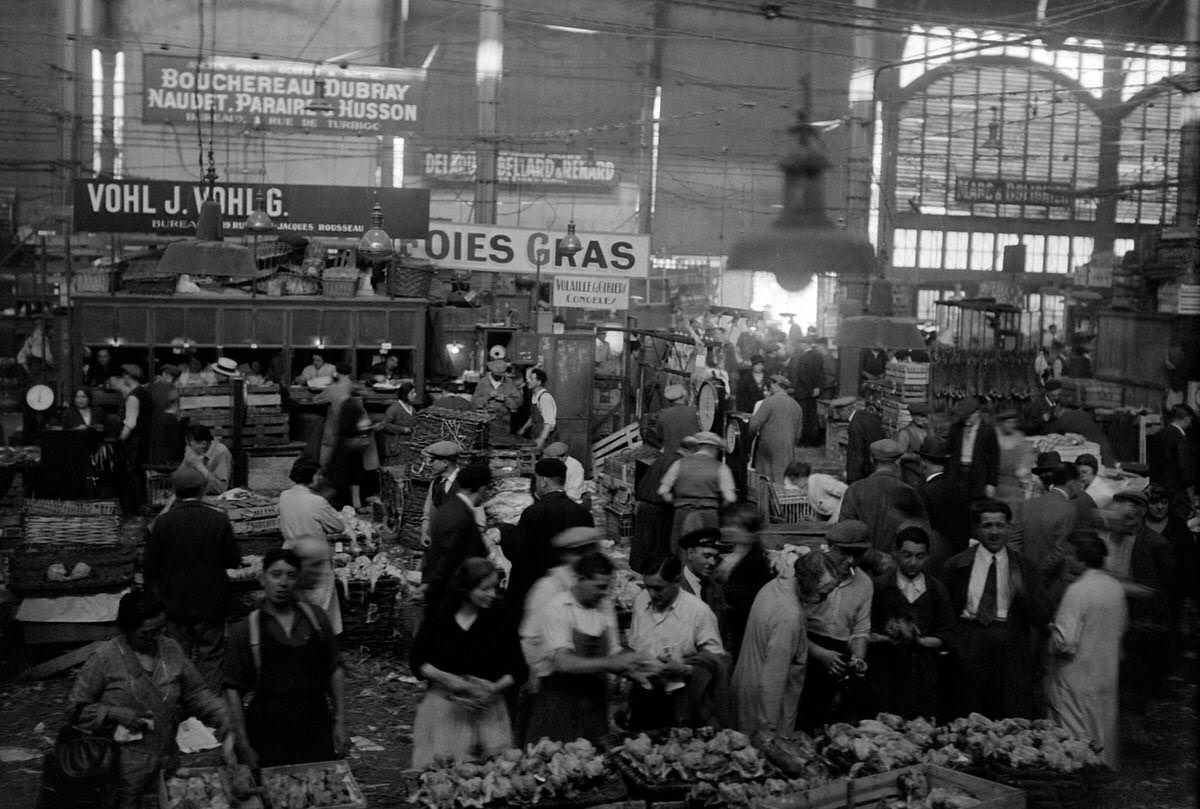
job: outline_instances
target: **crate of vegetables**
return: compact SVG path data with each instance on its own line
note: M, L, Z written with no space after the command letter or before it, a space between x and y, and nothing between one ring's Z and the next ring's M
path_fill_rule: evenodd
M367 804L362 792L346 761L323 762L263 768L260 779L266 800L271 809L365 809Z
M239 803L234 799L232 786L226 769L218 767L192 767L178 769L169 776L159 772L159 809L234 809Z
M628 796L623 783L607 769L604 756L588 741L581 739L567 743L543 739L524 748L514 748L481 762L460 762L432 766L414 776L408 802L424 809L471 809L537 806L541 809L565 809L600 806L624 801Z
M644 734L626 740L614 749L613 762L626 780L633 797L656 801L683 800L697 781L754 781L775 775L776 771L759 750L752 746L747 735L731 730L673 728L656 741Z
M754 809L855 809L859 807L865 809L1026 809L1025 794L1020 790L936 765L922 764L860 778L838 781L800 793L768 799L754 804Z

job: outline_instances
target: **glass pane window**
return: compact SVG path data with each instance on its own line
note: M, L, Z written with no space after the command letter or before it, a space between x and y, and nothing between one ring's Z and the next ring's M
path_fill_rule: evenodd
M995 268L996 234L975 232L971 234L971 252L970 269L975 270L990 271Z
M920 232L920 236L917 267L925 269L938 269L942 267L942 252L944 237L944 232L925 230Z
M945 290L935 289L918 289L916 317L920 321L935 321L937 317L937 310L936 301L943 299L946 294Z
M1045 266L1046 246L1046 237L1039 235L1027 235L1019 241L1026 245L1025 271L1036 273L1046 272Z
M945 269L968 269L969 246L970 236L968 232L950 231L945 234Z
M893 266L898 267L911 268L916 267L917 229L896 228L894 232Z
M1045 240L1044 272L1066 274L1071 268L1070 254L1071 242L1070 237L1062 236L1047 236Z

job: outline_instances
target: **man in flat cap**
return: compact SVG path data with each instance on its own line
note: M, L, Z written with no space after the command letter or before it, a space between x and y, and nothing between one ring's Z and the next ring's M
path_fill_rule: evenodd
M1124 585L1129 611L1129 627L1124 640L1123 663L1120 678L1123 705L1127 708L1129 728L1125 738L1131 743L1145 745L1148 741L1144 725L1149 702L1159 690L1170 666L1170 589L1173 581L1175 560L1169 542L1145 524L1150 502L1145 492L1139 489L1122 489L1113 496L1113 507L1116 513L1111 530L1099 532L1107 547L1105 569Z
M559 552L553 545L553 540L569 528L578 527L591 528L594 524L590 511L569 498L564 489L567 471L563 462L555 458L542 458L535 466L535 488L537 500L522 513L514 535L501 548L512 564L506 596L509 608L518 621L524 610L526 596L534 584L553 566L558 563Z
M583 503L585 475L582 463L570 455L570 448L565 442L557 441L548 445L543 452L543 457L560 460L566 467L565 490L568 497L576 503Z
M959 401L954 407L954 421L949 431L948 440L951 449L950 472L959 478L972 500L990 498L994 496L999 474L999 444L994 422L984 414L981 401L975 397L968 397Z
M788 393L790 384L786 377L776 374L768 380L768 395L759 405L749 421L749 434L757 437L754 462L757 475L775 483L782 484L788 466L794 458L803 423L803 409Z
M657 424L650 433L652 443L657 443L662 449L665 455L674 457L682 440L701 431L696 407L687 403L687 390L682 384L671 384L664 389L664 397L669 404L660 411Z
M712 608L713 589L710 581L721 556L721 528L702 528L684 534L679 540L679 548L684 553L680 582L681 588L686 592L698 597Z
M225 570L240 568L241 554L225 511L207 506L200 498L208 481L192 467L182 467L171 475L176 500L174 506L155 520L148 537L144 554L143 573L147 591L158 598L165 607L167 634L179 643L215 692L219 693L225 641L225 627L231 586Z
M1050 379L1045 384L1042 394L1036 397L1023 408L1021 422L1023 432L1029 436L1045 434L1052 422L1056 419L1058 410L1062 384L1058 379Z
M717 527L719 523L719 510L723 505L737 502L736 488L732 472L718 457L725 448L725 441L719 436L707 430L692 436L698 445L696 451L677 460L668 468L659 485L658 494L675 508L670 539L671 553L678 553L678 540L685 532L704 527Z
M860 520L867 525L872 548L890 554L894 549L895 531L906 518L898 512L897 506L901 498L919 502L915 490L900 480L898 463L901 456L899 444L895 440L885 438L874 442L870 446L870 452L876 466L871 475L849 485L843 498L840 519Z
M455 485L459 469L459 458L461 450L458 444L450 441L439 441L427 446L422 453L428 458L434 477L430 484L423 507L421 532L422 544L427 546L429 541L429 525L433 514L455 491Z
M916 487L923 478L921 460L918 451L928 434L929 416L930 410L928 404L921 402L914 402L907 405L911 421L897 432L895 439L900 446L902 453L900 464L902 481Z
M869 448L873 442L885 438L886 434L879 416L868 408L866 400L858 396L853 402L853 407L847 423L846 470L846 483L851 484L870 475L873 468Z
M422 588L424 593L426 617L441 608L451 576L466 559L474 557L488 557L488 548L483 539L476 513L492 480L491 468L484 464L466 466L457 476L455 492L436 509L430 522L430 544L423 557L422 572Z
M808 643L808 666L798 714L798 727L810 733L828 722L855 717L862 706L862 684L867 670L866 659L870 635L873 592L872 579L860 568L861 559L871 546L868 525L856 519L842 519L830 527L826 535L829 556L837 573L837 585L823 601L808 611L806 622ZM840 690L843 697L839 705L835 699Z

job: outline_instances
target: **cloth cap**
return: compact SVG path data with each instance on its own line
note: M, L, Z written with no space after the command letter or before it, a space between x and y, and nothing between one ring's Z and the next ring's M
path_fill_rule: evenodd
M854 404L857 400L857 398L853 396L845 396L833 399L830 403L831 406L837 408L848 406Z
M927 435L918 449L918 455L929 460L937 462L943 462L949 460L951 455L948 443L945 439L932 435Z
M1147 465L1138 463L1124 463L1121 470L1131 475L1144 477L1149 474L1149 468Z
M869 528L864 522L857 520L843 520L830 527L826 535L826 543L832 547L854 549L858 548L865 549L871 547Z
M708 445L716 447L724 451L726 447L725 441L720 436L713 432L709 431L701 431L690 437L699 445Z
M120 367L123 373L127 374L136 380L142 380L142 372L140 367L136 364L122 364Z
M760 364L765 363L764 356L756 354L751 357L750 361L751 365Z
M785 376L781 374L774 374L769 377L771 381L785 388L791 388L792 386L791 381Z
M503 359L493 359L487 363L487 369L492 372L498 374L506 372L509 367L509 363Z
M1136 489L1124 489L1117 492L1113 495L1113 502L1122 501L1133 502L1144 507L1148 506L1149 502L1149 498L1144 491Z
M566 529L552 538L551 546L558 549L568 549L579 548L598 543L601 538L601 533L597 528L577 526Z
M912 403L907 406L910 415L917 416L917 415L928 416L930 411L929 404L917 402L916 403Z
M426 447L422 452L434 458L457 459L461 452L460 445L450 441L438 441Z
M159 370L161 374L169 374L178 377L182 371L177 365L171 364L164 364Z
M543 457L550 458L560 458L569 455L569 447L565 442L559 441L551 443L544 448L543 453Z
M899 443L891 439L884 438L871 443L869 449L873 459L887 461L898 459L903 453Z
M668 401L676 401L684 399L686 395L686 389L681 385L673 384L667 386L663 392L664 398Z
M535 465L535 474L540 477L564 479L566 475L566 467L564 462L556 458L541 458Z
M678 546L682 549L688 549L698 547L710 547L715 548L721 545L721 532L719 528L713 527L697 529L682 535L678 541Z
M1061 455L1057 451L1038 452L1035 464L1032 470L1035 474L1042 474L1047 473L1062 463Z
M1050 379L1044 384L1044 389L1048 392L1059 390L1062 388L1062 383L1057 379Z
M200 489L206 485L206 479L202 473L190 466L175 469L171 476L171 481L175 491Z
M679 454L694 451L698 446L695 436L689 435L682 438L680 442Z
M970 396L961 400L953 407L954 416L960 419L965 419L981 407L980 400L974 396Z
M1145 490L1148 502L1153 501L1168 501L1170 498L1165 488L1158 483L1151 483Z

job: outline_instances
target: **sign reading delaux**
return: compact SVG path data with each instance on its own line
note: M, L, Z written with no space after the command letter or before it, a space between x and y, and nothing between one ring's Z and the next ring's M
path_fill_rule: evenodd
M195 122L198 116L206 123L211 112L214 123L254 125L274 129L293 129L370 134L409 134L417 130L422 117L420 94L426 74L420 69L322 65L317 67L309 63L229 57L205 58L197 68L196 58L149 53L143 57L143 120L147 122ZM328 113L309 111L309 106L318 96L320 89L333 111Z

